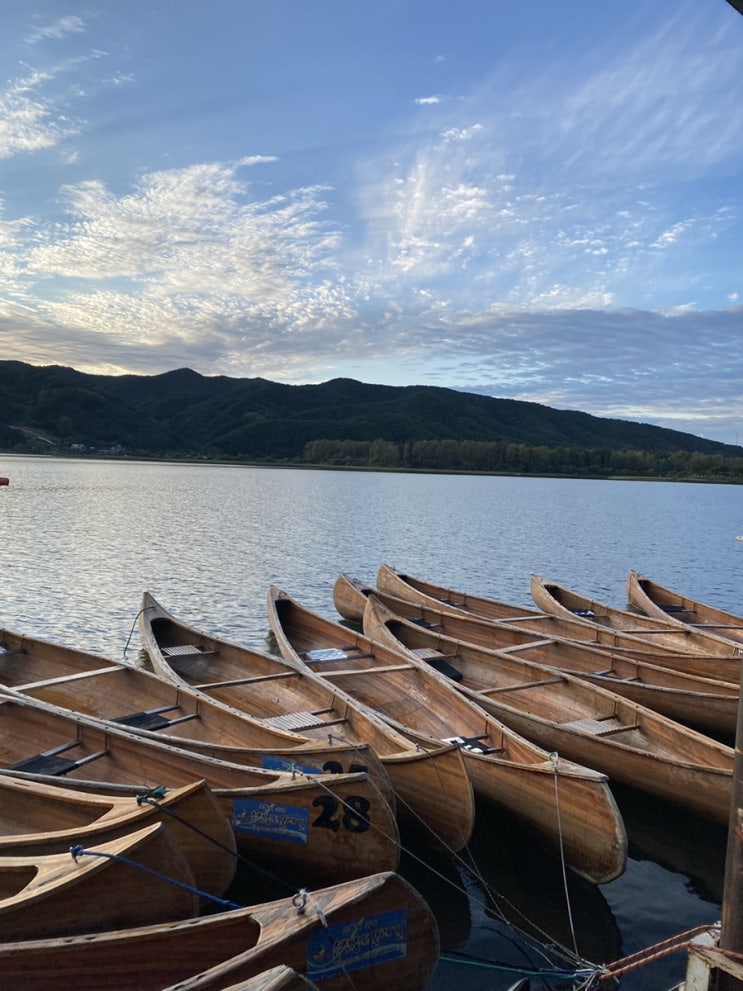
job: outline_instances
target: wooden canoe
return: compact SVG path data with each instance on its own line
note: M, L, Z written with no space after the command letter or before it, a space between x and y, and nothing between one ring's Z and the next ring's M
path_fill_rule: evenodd
M535 602L546 611L563 616L577 618L582 622L591 625L610 628L671 649L677 656L683 653L700 655L696 660L687 662L697 667L692 673L738 683L740 672L740 651L735 645L720 638L658 618L653 618L637 612L613 607L589 598L537 575L531 575L531 595Z
M203 779L208 783L231 824L239 855L297 884L315 882L330 883L397 867L399 860L399 836L394 812L365 773L325 775L272 771L226 762L177 748L159 740L149 740L115 724L75 714L25 696L7 694L0 698L0 768L55 777L71 788L76 781L133 785L142 791L155 786L178 787Z
M161 606L153 596L145 592L140 613L140 628L143 645L156 672L176 684L291 732L294 726L299 740L310 743L339 740L347 750L359 749L348 769L365 769L364 756L370 745L382 764L395 792L397 813L402 828L449 849L460 850L468 843L474 829L475 809L472 787L459 749L455 745L412 746L410 740L381 720L377 714L318 676L279 657L218 639L181 622ZM332 770L342 770L342 765L334 764Z
M626 831L604 774L563 761L555 762L546 751L515 733L455 690L421 662L405 658L398 652L306 609L277 588L270 587L268 597L269 620L282 653L317 671L330 682L340 681L346 691L373 708L415 740L456 742L461 746L475 793L513 814L529 826L552 852L562 849L568 867L597 884L621 875L626 863Z
M337 579L335 588L342 586L342 599L349 602L354 588L358 598L354 610L364 606L370 594L395 614L419 626L453 639L492 650L507 650L511 655L551 667L591 682L694 728L732 737L736 731L739 689L731 683L697 677L639 659L637 654L598 648L584 642L549 636L503 622L487 621L469 613L434 609L422 604L373 591L344 574ZM661 656L653 655L659 663Z
M77 845L65 852L44 855L22 854L0 856L0 932L5 941L63 936L195 917L201 903L195 889L193 874L184 855L163 822L154 822L145 827L93 846Z
M249 980L280 964L297 971L324 991L380 991L425 991L440 956L436 920L419 894L395 873L380 873L364 878L259 905L178 922L65 938L0 943L0 970L5 987L33 991L46 991L50 988L73 988L77 991L176 991L219 991Z
M728 823L732 791L733 749L614 693L550 667L527 661L507 650L488 650L428 630L391 613L373 594L365 606L364 631L370 640L404 652L406 656L436 665L436 677L449 677L449 683L517 732L548 749L600 771L615 780L640 789L720 823Z
M377 586L379 594L388 594L445 611L510 625L549 637L557 637L616 652L621 651L640 660L677 667L668 663L668 653L678 654L681 648L668 646L651 639L644 639L630 632L591 623L568 612L535 611L486 597L463 592L417 579L382 564L378 569ZM656 657L657 653L663 656L659 661Z
M50 704L99 719L113 721L148 739L164 739L179 747L230 762L285 771L298 764L307 773L331 773L364 769L390 805L394 801L392 788L384 767L366 740L351 746L339 735L329 742L326 734L311 741L264 721L257 721L212 699L137 667L4 629L0 630L0 685Z
M223 811L204 780L172 790L143 792L139 795L119 796L92 793L86 794L58 785L51 785L3 773L0 777L0 855L44 856L55 853L67 853L72 846L82 843L92 846L118 838L154 822L164 822L190 865L196 889L220 898L232 882L236 869L236 846L233 831Z
M626 586L628 602L647 616L666 621L707 634L711 634L735 645L743 652L743 617L677 593L653 581L634 570L629 570Z

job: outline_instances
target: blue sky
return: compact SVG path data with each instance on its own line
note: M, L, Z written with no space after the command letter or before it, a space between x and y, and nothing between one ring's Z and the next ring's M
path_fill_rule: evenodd
M0 357L106 374L153 374L188 366L199 372L303 384L344 376L375 383L437 385L656 424L731 443L743 443L743 110L743 18L724 0L631 0L621 5L572 0L425 0L211 0L98 0L85 6L51 0L4 0L0 68Z

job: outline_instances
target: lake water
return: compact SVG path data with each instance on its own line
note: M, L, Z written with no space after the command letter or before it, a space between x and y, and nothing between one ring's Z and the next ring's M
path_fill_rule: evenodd
M217 635L266 649L265 597L269 584L276 584L310 608L335 620L331 586L342 571L372 584L381 561L419 577L529 607L529 576L534 572L605 602L624 607L626 571L634 567L660 583L743 614L743 515L743 489L733 486L643 482L340 472L220 466L30 458L0 455L0 474L10 477L10 487L0 487L1 612L3 627L135 663L139 648L137 618L142 592L147 588L178 617ZM471 849L476 871L428 854L429 867L406 855L402 869L427 897L439 921L444 956L432 988L503 988L518 975L485 967L483 960L528 966L520 932L534 929L594 963L608 963L681 932L720 919L726 831L625 789L616 790L631 844L627 873L612 883L596 887L569 878L567 898L559 865L532 846L512 823L478 808L478 825ZM667 988L684 975L685 955L678 953L624 976L620 986L629 991Z

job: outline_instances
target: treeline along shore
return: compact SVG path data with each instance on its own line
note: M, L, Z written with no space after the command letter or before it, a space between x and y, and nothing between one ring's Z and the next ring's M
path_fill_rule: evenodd
M429 386L392 387L339 378L315 385L288 385L261 379L202 375L187 368L156 375L92 375L61 366L34 366L18 361L0 361L0 453L126 457L367 470L468 472L473 473L686 480L740 483L743 479L743 448L640 422L597 417L583 412Z
M743 457L726 457L687 451L657 452L569 447L532 446L524 444L445 440L416 441L397 444L380 439L372 442L324 440L311 441L305 448L305 463L322 467L330 466L396 470L453 471L493 474L513 474L551 476L671 479L743 483Z

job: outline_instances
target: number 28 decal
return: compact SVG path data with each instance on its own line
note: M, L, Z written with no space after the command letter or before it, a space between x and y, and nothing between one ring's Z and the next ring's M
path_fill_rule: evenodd
M342 826L350 832L361 833L369 830L370 826L369 810L370 802L361 796L348 796L345 801L341 801L329 795L316 797L313 802L313 807L319 807L321 811L317 818L312 822L312 827L325 828L337 832ZM343 814L338 816L339 807L343 810Z

